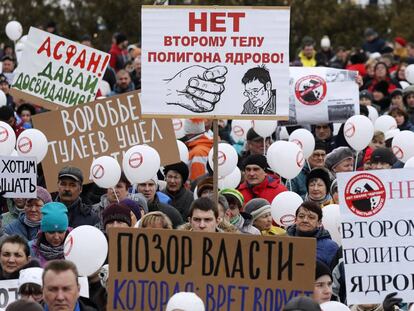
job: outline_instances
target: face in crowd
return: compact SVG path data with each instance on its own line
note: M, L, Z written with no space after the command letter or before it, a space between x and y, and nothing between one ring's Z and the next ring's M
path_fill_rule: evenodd
M302 232L310 232L315 230L321 226L321 221L319 218L318 214L307 209L301 206L298 211L297 213L295 222L297 230L301 231Z
M169 170L166 175L166 187L169 192L173 193L178 192L181 188L183 184L183 180L182 177L177 171L173 170Z
M192 216L189 219L190 224L193 231L214 232L216 232L216 229L220 220L219 217L216 217L213 210L205 211L198 209L194 209Z
M138 192L144 195L144 196L148 201L149 202L153 201L155 197L157 186L154 180L148 180L148 181L138 184Z
M246 166L244 170L247 183L251 185L257 185L264 181L264 178L265 180L267 174L266 173L261 167L255 164L246 165Z
M0 251L0 261L1 267L4 272L8 274L14 273L24 267L30 260L30 256L26 255L24 245L17 243L13 243L7 242L3 244L3 245Z
M329 139L332 135L332 131L329 125L330 124L319 124L315 126L315 137L320 140L324 140Z
M315 201L323 200L326 196L328 191L324 182L321 178L314 178L310 180L308 187L308 194L311 199Z
M128 186L125 182L121 181L117 183L114 188L108 188L107 191L107 197L109 202L112 203L117 203L119 199L119 201L121 201L128 197ZM114 191L115 189L115 193Z
M317 149L313 151L311 155L308 159L308 163L309 163L311 169L318 167L323 167L326 155L326 151L321 149Z
M78 199L82 191L82 185L74 179L69 177L63 177L59 179L58 184L58 189L59 197L62 203L66 204L70 204L74 202L74 201Z
M314 287L313 298L317 303L321 304L325 302L329 302L331 300L332 292L332 282L333 284L331 277L328 275L321 275L315 282Z
M265 151L270 147L271 143L271 139L268 137L265 142L264 137L258 137L254 139L247 141L247 149L250 153L251 154L255 155L256 154L265 154Z

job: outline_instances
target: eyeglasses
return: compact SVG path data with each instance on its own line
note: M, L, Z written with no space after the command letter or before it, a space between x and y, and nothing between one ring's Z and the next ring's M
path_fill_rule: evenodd
M248 97L257 96L259 93L264 87L264 84L261 88L257 89L253 89L249 91L245 90L243 94L244 94L244 96Z

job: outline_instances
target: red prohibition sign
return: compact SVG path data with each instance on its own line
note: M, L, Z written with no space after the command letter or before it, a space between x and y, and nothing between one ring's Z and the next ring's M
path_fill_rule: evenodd
M316 105L320 103L325 97L327 92L327 85L325 80L318 76L313 75L303 77L296 82L295 87L295 96L302 104L307 105Z
M0 142L3 142L7 140L9 136L9 134L8 130L4 127L0 126Z
M23 137L19 140L18 147L19 151L24 154L29 153L32 149L32 141L27 137Z
M349 138L353 137L354 133L355 135L356 128L355 130L355 125L351 122L347 123L345 125L344 131L344 135Z
M299 151L297 154L296 158L296 162L298 166L298 167L302 167L304 163L304 156L302 151Z
M95 179L99 179L103 177L105 171L103 166L99 164L95 164L92 169L92 174Z
M223 165L226 161L226 156L224 152L220 151L218 151L218 165Z
M236 125L236 126L233 127L233 131L236 136L241 137L244 135L244 131L242 127Z
M303 149L303 145L301 141L297 139L294 139L290 142L293 142L298 145L301 149Z
M174 131L178 131L181 130L181 129L183 125L181 120L180 119L176 119L173 121L173 125Z
M65 251L64 256L67 257L70 253L73 247L74 242L73 240L73 236L69 236L64 245L64 249Z
M397 158L397 159L401 160L404 156L404 152L403 151L400 147L395 145L395 146L392 147L392 150L394 154Z
M129 163L130 167L135 168L136 168L140 167L143 162L143 157L141 153L139 152L134 152L136 153L132 153L129 159Z

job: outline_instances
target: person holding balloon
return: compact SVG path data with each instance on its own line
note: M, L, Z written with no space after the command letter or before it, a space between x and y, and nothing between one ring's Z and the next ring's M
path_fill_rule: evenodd
M29 242L30 251L33 258L37 258L39 260L41 267L44 267L48 261L56 259L64 259L64 242L66 237L72 229L68 227L68 217L67 215L68 211L65 205L59 202L52 202L45 204L41 210L42 216L40 230L36 238Z

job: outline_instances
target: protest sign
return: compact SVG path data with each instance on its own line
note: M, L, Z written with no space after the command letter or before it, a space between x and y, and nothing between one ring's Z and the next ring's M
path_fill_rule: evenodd
M385 170L378 170L338 174L338 184L341 219L341 229L348 304L365 304L382 303L387 293L398 292L398 297L403 298L405 302L413 302L414 274L414 244L413 240L414 230L414 190L413 169L390 169Z
M103 52L41 30L33 27L29 30L28 36L19 65L16 69L13 82L13 88L38 97L42 99L33 103L41 105L45 102L67 107L73 106L79 104L89 102L94 100L100 83L110 59L110 55Z
M0 156L0 192L5 192L4 197L9 198L36 198L37 174L37 166L35 157L26 157L4 156Z
M115 228L109 230L109 251L108 310L164 310L169 299L175 293L181 291L195 292L204 302L207 310L281 310L288 301L298 295L312 295L314 283L316 240L307 238L270 237L223 233L211 233L169 230L137 229L122 229Z
M8 280L1 280L0 283L0 311L4 311L8 305L18 299L19 299L18 292L18 279L12 279Z
M147 144L156 149L160 155L162 165L180 162L179 153L171 120L161 119L141 118L140 113L141 109L137 91L102 99L91 103L57 111L40 114L33 117L33 125L46 135L49 143L48 152L42 163L44 170L45 179L49 191L53 192L56 188L57 177L60 169L66 166L75 166L81 169L84 175L84 184L89 182L89 169L94 159L104 155L109 155L117 159L121 166L124 153L132 146L140 144Z
M173 7L142 6L142 111L144 115L171 117L170 115L188 117L227 118L287 119L288 114L289 48L289 34L290 10L286 7Z
M352 71L332 68L318 67L290 67L290 82L289 89L290 93L289 102L289 121L283 121L278 124L280 125L313 124L336 122L344 122L350 117L359 113L359 90L356 81L357 71Z

